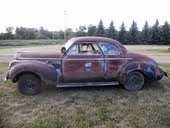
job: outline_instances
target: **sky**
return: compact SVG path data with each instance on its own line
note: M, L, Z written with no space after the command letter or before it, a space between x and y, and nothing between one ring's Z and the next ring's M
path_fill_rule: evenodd
M5 32L5 28L10 26L15 27L19 27L21 26L34 28L38 28L41 26L51 31L58 30L68 28L73 28L73 31L81 25L85 25L87 26L91 24L94 25L98 25L100 19L102 19L105 27L108 27L112 19L117 30L119 29L123 20L126 26L126 29L129 29L130 25L131 25L133 20L136 21L140 30L142 28L146 20L147 20L150 26L154 24L156 19L158 19L161 26L166 21L170 22L170 0L0 0L0 32Z

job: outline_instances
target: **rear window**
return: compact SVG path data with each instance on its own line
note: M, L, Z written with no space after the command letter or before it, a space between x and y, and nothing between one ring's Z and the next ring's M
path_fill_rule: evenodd
M99 44L99 45L101 49L105 55L120 55L120 53L119 49L115 46L111 44L102 42L100 43Z

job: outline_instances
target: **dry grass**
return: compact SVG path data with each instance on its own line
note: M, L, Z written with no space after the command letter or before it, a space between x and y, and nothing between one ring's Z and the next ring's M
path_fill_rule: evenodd
M140 53L142 53L148 55L160 55L158 56L165 55L170 55L170 51L168 50L169 46L163 45L125 45L128 50L133 51Z
M21 46L11 47L13 46L0 47L0 55L14 55L16 52L21 51L35 51L39 52L46 51L56 51L54 50L60 51L60 50L63 45L44 45L40 46L38 45L36 46Z
M7 69L7 64L2 64L1 62L0 67L0 122L0 128L22 128L20 127L29 128L31 127L36 128L59 128L63 127L78 128L85 128L89 127L98 128L118 128L116 127L125 128L135 128L139 127L158 128L170 128L170 85L170 78L165 78L157 83L148 84L142 91L136 92L128 92L120 87L106 87L72 88L63 88L57 89L53 87L48 86L43 88L41 94L34 96L25 96L20 94L17 89L15 85L10 82L4 83L2 79L4 76ZM161 64L168 72L170 74L170 64Z

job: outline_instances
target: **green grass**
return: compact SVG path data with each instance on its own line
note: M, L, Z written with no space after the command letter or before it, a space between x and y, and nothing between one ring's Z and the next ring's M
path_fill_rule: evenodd
M161 67L165 68L168 73L170 74L170 64L160 64Z
M136 128L140 127L157 128L170 128L170 83L170 77L165 77L159 82L151 83L147 84L142 91L134 92L129 92L125 91L122 87L95 87L73 88L56 88L48 86L44 87L39 95L33 96L25 96L19 93L15 85L10 82L4 83L2 79L5 75L7 68L7 64L0 63L0 128L21 128L19 127L28 128L32 127L35 128L59 128L63 127L78 128L98 127L107 128L116 128L120 127L125 128ZM161 64L161 65L170 75L170 64Z
M25 46L40 45L50 45L63 44L65 41L61 39L56 39L58 40L0 40L0 46Z

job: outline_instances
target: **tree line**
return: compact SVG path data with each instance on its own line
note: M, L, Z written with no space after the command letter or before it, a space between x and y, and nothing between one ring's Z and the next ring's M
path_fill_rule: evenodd
M116 30L113 21L110 22L109 27L105 27L102 20L100 20L98 24L99 25L92 25L86 26L82 25L80 26L74 32L71 28L67 28L65 31L59 30L61 31L49 31L45 29L41 26L39 29L33 28L20 27L16 27L15 32L13 27L7 27L5 33L0 33L0 40L25 39L23 40L36 39L68 39L72 37L85 36L101 36L110 38L115 39L119 41L124 44L147 44L166 45L170 44L170 26L169 24L166 20L163 25L159 25L159 21L157 19L153 26L149 26L147 21L145 22L143 27L141 31L138 29L137 22L133 21L129 29L128 31L123 21L120 27L120 30Z

